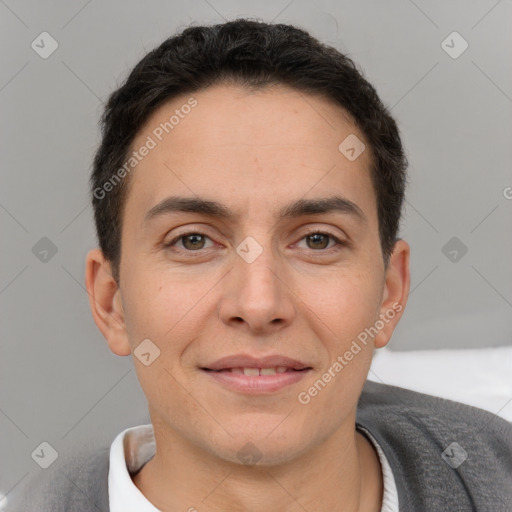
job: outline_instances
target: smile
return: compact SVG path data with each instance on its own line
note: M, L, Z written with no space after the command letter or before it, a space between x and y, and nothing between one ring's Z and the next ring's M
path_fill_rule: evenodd
M216 383L229 390L246 394L267 394L274 393L283 389L302 380L313 369L307 368L297 370L290 368L279 366L280 367L260 368L228 368L220 370L214 370L202 368L203 372Z
M270 375L280 374L291 371L300 371L295 369L282 366L277 366L279 367L259 368L248 367L244 368L228 368L220 370L212 370L210 371L229 372L239 374L243 374L247 376Z

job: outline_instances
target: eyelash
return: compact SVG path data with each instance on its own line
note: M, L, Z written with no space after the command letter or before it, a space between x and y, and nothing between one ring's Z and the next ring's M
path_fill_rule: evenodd
M309 249L316 255L322 256L320 253L330 253L333 249L336 251L348 246L349 242L342 241L332 234L320 229L315 229L306 233L299 241L316 234L326 235L336 243L338 247L334 246L328 249L317 249L319 250ZM163 249L169 249L181 239L191 235L199 235L211 239L209 236L199 231L190 231L178 235L170 241L163 244ZM200 253L208 249L199 249L195 251L186 249L180 249L177 251L183 251L191 254L196 253Z

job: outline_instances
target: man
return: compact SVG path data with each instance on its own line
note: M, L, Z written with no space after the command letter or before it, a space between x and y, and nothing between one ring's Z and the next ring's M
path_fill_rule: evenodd
M145 56L109 100L103 118L103 138L95 158L91 187L100 248L90 251L86 265L86 281L93 317L113 353L133 357L138 379L147 398L151 424L123 430L109 448L78 462L78 467L31 499L41 510L182 511L327 511L352 512L512 510L512 426L501 418L472 407L398 388L366 381L374 349L386 346L405 308L409 289L409 245L397 237L406 180L406 161L396 125L372 88L348 58L294 27L239 20L220 25L188 28Z

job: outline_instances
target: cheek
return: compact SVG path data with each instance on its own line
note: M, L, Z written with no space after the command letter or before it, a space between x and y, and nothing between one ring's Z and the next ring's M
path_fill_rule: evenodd
M183 406L187 399L187 394L183 392L183 376L180 367L182 355L189 343L197 336L198 322L196 322L200 307L193 307L198 301L172 286L166 286L161 279L151 281L147 278L142 287L132 287L129 311L129 333L130 343L134 348L143 340L150 339L156 348L152 348L158 355L150 365L146 366L137 358L137 352L133 357L137 377L149 403L162 415L167 410L171 411Z
M376 285L377 280L376 276L365 273L351 273L341 270L338 275L323 281L319 287L318 284L312 285L309 281L302 284L301 299L310 311L309 317L313 311L312 318L317 317L316 325L322 330L323 334L320 338L331 340L329 345L340 350L367 327L374 323L380 297L379 291Z
M145 272L143 268L134 265L130 273L126 273L124 282L122 283L123 299L125 306L125 319L130 337L135 343L140 337L153 339L157 342L162 339L162 335L171 328L174 318L180 314L179 308L181 303L179 297L181 292L165 285L160 276L155 273Z
M181 373L184 354L189 346L206 331L206 323L211 317L211 303L203 298L208 289L198 285L196 286L188 280L183 282L179 279L169 279L170 283L162 279L162 274L158 274L155 278L148 274L144 279L138 280L135 274L127 289L128 305L126 311L125 321L131 346L135 348L142 340L149 339L158 347L159 353L157 361L164 371ZM139 281L144 285L138 286ZM136 360L136 365L140 366Z
M305 407L310 408L311 416L317 418L320 423L325 422L322 428L334 428L338 418L347 416L352 406L361 392L370 367L373 351L373 343L367 329L374 324L378 293L371 280L355 278L340 280L338 285L332 285L313 296L308 297L309 305L313 313L312 318L318 317L315 323L318 329L317 336L321 341L327 355L317 379L311 383L311 387L304 389L300 403L309 402Z
M167 418L168 423L174 425L174 427L180 429L180 425L184 430L194 417L199 418L205 412L200 410L197 402L187 389L186 383L181 376L170 369L163 355L162 355L147 367L135 361L135 366L137 377L142 390L145 396L151 413L156 413L156 418ZM179 410L180 414L175 413Z

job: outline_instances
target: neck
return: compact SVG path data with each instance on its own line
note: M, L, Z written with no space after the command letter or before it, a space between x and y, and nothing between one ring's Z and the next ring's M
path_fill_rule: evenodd
M151 503L163 511L185 510L206 512L237 511L266 512L270 510L280 510L284 512L296 512L328 510L339 512L378 512L382 504L383 484L381 467L373 445L351 425L351 429L339 430L321 445L300 456L281 464L262 466L245 466L221 459L186 442L175 433L172 435L155 425L156 454L133 478L134 483Z

